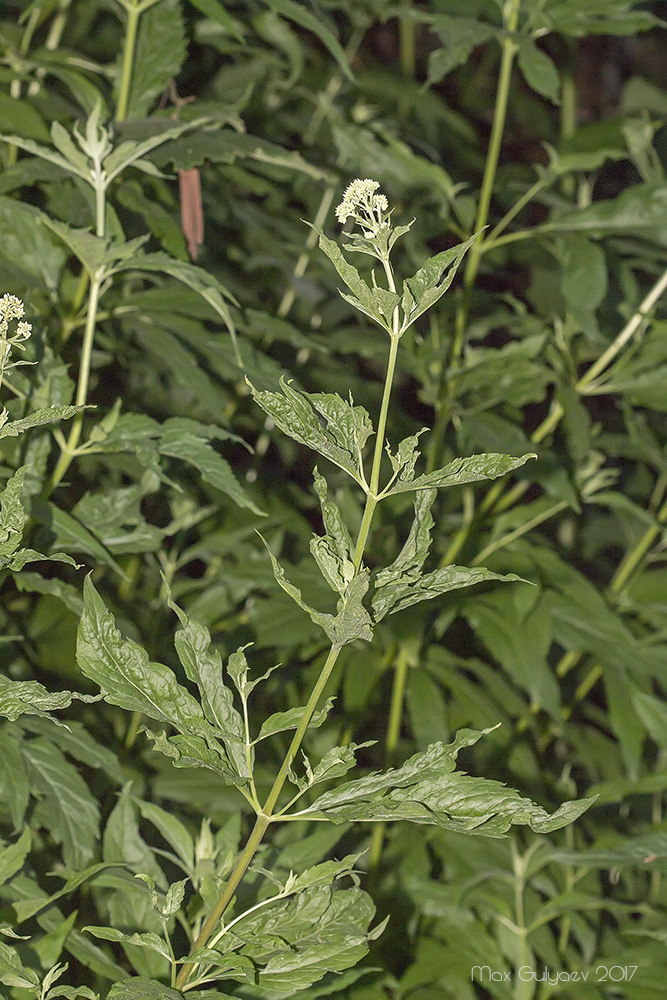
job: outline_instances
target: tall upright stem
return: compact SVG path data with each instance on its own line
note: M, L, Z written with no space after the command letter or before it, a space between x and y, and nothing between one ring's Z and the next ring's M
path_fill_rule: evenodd
M502 143L508 103L513 63L517 48L515 37L522 0L506 0L504 8L504 34L493 121L477 209L474 232L482 230L487 224ZM454 368L461 357L472 289L478 273L480 260L485 248L485 241L482 234L468 252L463 282L463 293L456 313L454 334L449 365ZM427 471L431 471L438 465L451 410L451 404L443 399L436 404L436 417L427 455ZM441 385L444 381L445 368L443 363L440 377ZM454 390L453 384L447 398L453 398Z
M82 344L76 395L75 405L83 407L87 402L92 356L101 290L105 277L104 268L99 268L90 278L86 319ZM47 497L62 480L74 457L82 432L84 415L82 410L74 417L68 438L45 488ZM96 172L97 182L95 190L96 206L96 235L101 238L105 237L106 227L106 186L103 179L101 168L98 163Z
M504 34L493 121L478 204L474 232L483 229L487 224L502 143L509 96L512 69L517 47L515 36L518 24L521 0L507 0L504 12ZM468 256L464 273L464 285L465 295L457 314L455 337L452 354L455 361L460 357L468 308L469 293L476 280L485 239L481 236L471 248Z
M276 818L274 812L292 764L298 753L310 722L335 665L342 647L333 643L311 693L288 749L264 804L259 812L251 834L216 904L204 924L190 952L190 961L184 964L176 980L176 987L181 989L188 983L197 964L196 953L206 945L230 904L236 891L255 855L272 820ZM399 343L398 328L398 315L394 315L394 333L390 339L390 350L380 412L370 480L370 486L354 557L355 568L359 570L378 498L379 479L388 411ZM393 276L387 262L386 269L390 286L395 289Z
M385 765L390 767L393 762L398 744L402 720L409 665L409 657L406 645L400 644L394 672L385 746ZM369 868L374 871L380 863L386 828L386 824L382 822L373 825L369 857Z
M125 120L127 116L132 78L132 74L139 22L142 10L138 5L134 4L125 5L127 18L125 34L116 118L117 123Z

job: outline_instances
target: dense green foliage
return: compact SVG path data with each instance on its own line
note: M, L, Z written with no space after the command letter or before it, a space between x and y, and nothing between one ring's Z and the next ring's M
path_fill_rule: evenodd
M0 654L0 997L9 1000L201 1000L338 996L347 1000L660 999L664 993L667 748L667 569L663 552L667 506L667 341L662 296L667 286L666 80L651 75L652 54L664 47L663 4L627 0L320 0L39 0L9 4L0 23ZM602 61L607 87L599 93L590 64Z

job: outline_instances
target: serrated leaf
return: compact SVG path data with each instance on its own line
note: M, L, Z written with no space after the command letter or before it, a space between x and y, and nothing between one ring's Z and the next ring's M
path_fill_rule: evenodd
M204 425L200 433L193 429L194 421L180 418L171 418L163 424L159 448L161 454L180 459L198 469L204 481L225 493L241 507L249 509L258 516L267 516L252 500L241 486L228 463L208 443Z
M230 333L234 347L238 364L243 365L238 350L235 326L226 299L238 306L235 298L221 282L204 270L186 262L177 260L164 253L157 252L149 254L137 254L131 261L122 263L115 268L116 271L131 269L146 272L155 272L169 275L192 289L208 302L220 317Z
M77 637L77 659L84 675L97 684L103 692L105 700L126 710L140 712L151 718L174 726L182 732L213 737L215 730L207 722L198 703L186 689L179 685L173 672L162 664L149 661L148 654L139 644L130 639L124 639L116 628L114 620L88 576L84 583L84 610L79 625Z
M99 831L99 806L76 769L50 741L40 737L24 743L23 752L36 789L39 793L40 801L31 821L36 825L46 827L56 842L61 844L66 865L79 870L93 856Z
M362 571L353 578L338 602L336 615L320 612L308 605L303 599L300 589L290 583L278 561L269 548L266 541L262 538L270 557L275 579L284 591L310 616L311 620L325 631L333 645L342 646L356 639L372 640L372 621L362 602L369 586L368 571Z
M434 524L431 509L437 496L437 489L419 490L414 501L414 518L407 538L402 550L390 566L378 571L375 581L375 590L393 585L402 580L407 583L417 581L431 545L431 530Z
M4 884L20 870L30 850L32 841L32 836L29 828L25 827L20 836L15 842L8 845L0 850L0 884Z
M442 47L434 49L428 56L428 84L439 83L446 75L458 66L466 63L475 48L493 37L495 30L491 25L481 22L472 17L458 16L436 13L432 19L432 27L443 43Z
M112 985L107 1000L182 1000L182 994L177 991L163 985L157 981L141 977L134 977Z
M528 582L514 574L501 575L482 567L470 568L451 565L420 576L413 580L408 573L408 579L399 577L396 581L376 588L373 595L372 603L375 620L379 622L385 615L395 613L424 600L430 600L449 592L469 587L481 582L493 581L504 582Z
M114 242L110 237L100 238L87 229L75 229L55 219L44 216L44 222L70 249L86 269L91 278L99 276L105 271L120 263L126 268L138 254L148 237L142 236L123 243Z
M495 479L520 467L537 455L529 454L516 458L506 455L489 453L470 457L456 459L443 468L421 476L409 482L396 484L389 489L386 495L425 489L450 487L478 481Z
M244 784L246 779L241 779L229 763L227 756L221 747L213 749L206 740L201 737L187 734L167 737L164 730L157 733L143 726L142 730L153 743L153 749L163 754L171 760L174 767L203 767L213 771L229 783L236 784Z
M288 731L297 728L304 714L305 706L300 706L281 712L273 713L263 722L258 736L254 742L256 743L279 732ZM332 708L335 699L329 698L322 709L314 713L308 725L309 728L317 728L323 724Z
M0 494L0 558L13 556L20 544L27 515L21 503L23 483L28 466L23 466L12 475L4 489Z
M296 814L305 818L310 815L329 819L333 822L406 820L435 825L449 830L495 837L504 835L514 824L529 825L534 832L547 833L567 825L588 809L594 800L586 799L565 803L551 815L539 806L498 782L454 771L458 751L477 742L488 731L460 730L451 744L434 743L427 750L411 757L402 767L346 783L316 799L312 805Z
M400 441L395 454L391 450L388 442L385 446L395 476L399 483L410 483L414 478L414 467L420 454L418 447L419 437L428 429L424 427L421 431Z
M334 591L344 594L355 573L353 559L353 546L351 538L337 505L332 501L327 499L327 481L314 469L315 489L320 500L325 531L325 535L311 538L310 549L324 577Z
M356 765L356 751L374 745L374 741L368 741L360 744L352 742L344 746L337 746L332 748L325 754L313 769L307 758L305 759L306 769L306 775L303 779L292 773L289 778L302 790L318 783L342 776Z
M339 275L350 290L352 295L341 292L342 297L356 308L374 320L384 329L390 332L390 327L384 318L380 309L380 304L373 291L360 275L357 269L347 261L338 244L326 237L322 231L318 229L319 239L319 246L330 259Z
M249 768L252 762L252 754L246 751L246 738L243 718L234 706L232 693L224 682L221 654L211 648L211 638L208 629L189 617L170 600L170 606L177 614L182 626L175 634L175 646L187 677L199 687L202 707L207 720L220 731L230 760L241 778L250 777Z
M70 418L85 407L56 404L39 410L25 417L6 423L0 427L0 438L9 437L15 437L34 427L54 423L60 420Z
M334 628L334 616L328 613L322 613L313 608L303 600L300 589L289 582L280 564L270 549L266 540L262 538L270 558L275 579L292 600L308 614L313 622L321 627L331 639Z
M89 933L95 938L150 949L171 962L171 958L165 941L158 934L151 932L127 934L115 928L92 925L84 926L83 931Z
M41 683L34 681L14 681L0 674L0 715L13 722L23 714L40 716L46 718L52 718L51 712L67 708L71 704L73 696L71 692L65 691L50 693Z
M402 335L419 317L442 297L451 285L464 255L480 234L476 233L464 242L432 257L410 278L405 280L402 302L405 317L401 329ZM408 298L405 292L406 286L409 292Z
M361 485L362 481L359 469L358 449L362 448L372 431L367 412L361 407L354 407L335 394L308 394L294 390L285 379L281 378L280 383L282 394L269 391L258 391L249 383L255 400L281 430L297 441L324 456L344 470ZM328 426L323 426L316 413L320 412L325 419Z
M366 954L370 937L368 929L374 913L374 907L368 895L357 888L333 890L325 886L314 885L286 901L276 903L238 923L233 930L244 941L240 955L250 957L258 969L257 986L270 995L301 990L318 981L329 972L339 972L356 964Z

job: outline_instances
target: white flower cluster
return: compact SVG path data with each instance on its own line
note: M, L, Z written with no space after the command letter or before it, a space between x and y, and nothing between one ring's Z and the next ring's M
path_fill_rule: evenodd
M24 314L24 303L16 296L6 292L0 299L0 377L8 365L9 357L13 348L25 349L22 342L28 339L32 330L32 325L21 320ZM10 333L10 321L19 320L14 333Z
M378 182L371 179L355 179L348 186L344 193L342 202L337 206L335 213L339 222L343 225L349 216L353 216L363 229L368 230L367 235L376 235L381 227L389 224L384 214L388 212L388 203L385 195L376 193L380 186Z

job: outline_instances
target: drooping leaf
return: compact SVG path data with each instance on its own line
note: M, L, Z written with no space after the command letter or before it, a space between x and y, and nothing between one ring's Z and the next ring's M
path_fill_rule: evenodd
M25 417L0 425L0 438L9 437L15 437L34 427L46 425L64 419L70 419L84 407L57 404L39 410Z
M264 512L256 505L241 486L228 463L212 447L208 442L205 428L198 429L195 421L176 417L168 419L163 426L159 447L161 454L180 459L198 469L206 482L228 495L241 507L249 509L258 516L266 516Z
M293 0L265 0L272 10L289 20L293 21L301 27L315 34L327 49L334 59L343 73L351 82L354 78L345 51L336 37L332 28L325 21L321 11L319 16Z
M190 0L195 7L222 27L227 32L234 37L243 43L243 27L241 23L232 17L219 0Z
M0 674L0 715L10 720L14 721L24 714L39 716L52 719L51 712L66 708L71 704L73 696L70 691L63 691L51 693L40 683L36 681L14 681Z
M222 747L211 748L211 741L198 736L187 734L167 737L165 730L156 733L148 727L142 727L142 730L153 743L153 749L163 754L170 759L175 768L205 768L214 772L228 783L237 784L245 784L245 779L241 778L229 762L227 755Z
M355 575L338 602L336 615L317 611L303 600L300 589L290 583L278 561L265 542L271 561L275 579L281 587L301 608L307 612L313 622L321 627L334 645L341 646L357 639L372 640L372 621L362 601L369 587L368 572L364 570Z
M82 524L72 515L63 510L54 503L37 498L33 502L31 510L32 516L36 521L52 531L55 537L55 544L65 547L75 552L81 552L97 560L113 569L120 577L125 577L125 573L106 547Z
M432 19L432 27L444 45L434 49L428 56L428 83L432 85L439 82L450 72L458 66L466 63L475 48L493 37L495 30L492 25L484 23L472 17L458 16L436 13Z
M177 260L165 253L156 252L149 254L138 253L130 260L117 265L116 270L134 270L151 273L155 272L165 274L181 282L195 291L210 305L220 317L230 333L235 350L238 364L243 365L238 351L235 326L227 301L238 304L226 287L212 275L188 262Z

